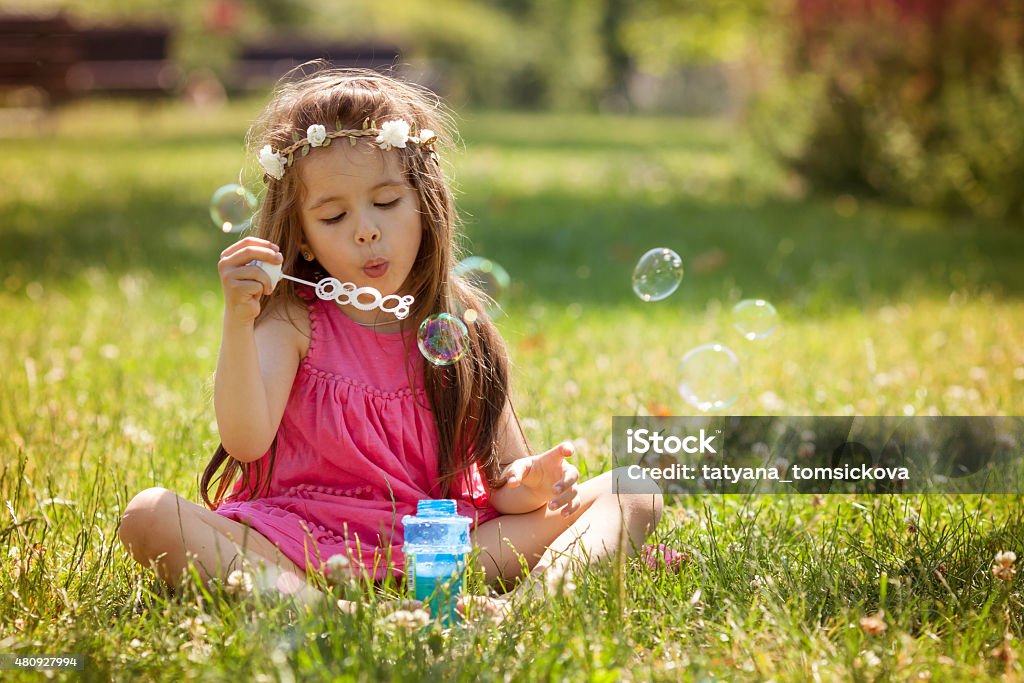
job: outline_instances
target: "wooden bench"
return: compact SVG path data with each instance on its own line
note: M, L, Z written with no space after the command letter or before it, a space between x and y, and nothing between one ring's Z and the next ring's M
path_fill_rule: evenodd
M264 41L243 45L232 74L230 85L233 89L245 91L270 88L290 70L299 65L312 60L323 59L336 67L364 68L381 71L393 68L400 59L400 50L392 45L371 44L357 45L311 40L299 37L282 37Z
M75 30L62 14L46 18L14 15L0 15L0 89L36 88L44 92L51 102L60 102L70 95L67 83L68 70L79 60Z
M169 27L157 25L141 26L122 26L82 28L77 32L79 61L68 70L67 78L70 91L75 94L98 93L137 96L167 95L174 92L183 80L183 73L180 67L168 59L171 31Z
M168 58L171 29L164 26L143 26L77 27L60 14L52 17L0 15L0 89L35 87L45 92L51 104L59 103L73 96L97 93L146 96L174 93L182 78L181 69Z

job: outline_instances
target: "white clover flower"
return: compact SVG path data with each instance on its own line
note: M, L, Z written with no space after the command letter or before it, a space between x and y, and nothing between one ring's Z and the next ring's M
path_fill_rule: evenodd
M388 150L394 147L405 148L410 136L410 126L404 119L397 119L382 124L379 134L375 140L383 150Z
M318 124L314 124L309 126L306 132L306 136L310 146L315 147L321 146L326 139L326 131L325 126Z
M879 610L875 614L861 618L859 622L860 627L865 634L870 635L879 635L887 629L887 624L885 620L885 614L884 610Z
M999 551L996 555L991 570L994 577L1004 581L1012 581L1018 570L1014 566L1017 558L1013 551Z
M228 576L226 580L226 588L229 593L240 593L247 594L252 592L253 588L253 578L250 573L240 570L234 570Z
M350 566L351 562L348 557L342 554L335 554L328 559L326 563L330 571L335 572L342 571L346 569Z
M269 143L263 147L259 153L259 162L266 173L275 179L280 180L284 175L286 160L280 153L274 151Z
M866 650L861 653L863 658L862 660L864 665L868 668L874 668L879 666L882 664L882 660L871 650Z
M179 628L183 629L184 631L189 632L196 637L200 637L206 634L207 630L203 624L204 622L202 616L197 616L194 618L187 618L179 624Z
M1017 558L1015 553L1012 551L998 551L994 559L994 562L1001 565L1006 566L1014 564Z

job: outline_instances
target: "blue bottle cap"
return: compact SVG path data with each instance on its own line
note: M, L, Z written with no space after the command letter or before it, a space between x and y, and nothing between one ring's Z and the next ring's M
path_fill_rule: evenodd
M417 516L422 517L448 517L457 515L457 510L456 501L452 499L424 499L417 502Z

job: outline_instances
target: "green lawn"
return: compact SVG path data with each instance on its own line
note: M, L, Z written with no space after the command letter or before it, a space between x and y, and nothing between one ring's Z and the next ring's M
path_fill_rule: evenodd
M222 314L216 259L231 239L213 226L206 209L212 190L239 177L243 132L260 104L248 101L214 113L108 104L69 108L33 126L2 126L0 165L0 321L0 496L6 504L0 527L0 653L87 653L86 678L185 680L478 680L825 680L971 680L1023 675L1020 661L1001 661L992 649L1020 652L1024 615L1021 580L998 581L990 570L996 551L1011 550L1024 557L1024 507L1015 496L678 497L670 500L656 539L687 554L678 574L629 562L621 572L601 568L579 578L577 592L503 625L408 633L386 629L374 608L349 617L327 607L312 612L194 592L171 596L127 558L115 537L119 512L137 490L159 484L198 500L196 479L217 443L211 396ZM688 349L715 340L732 347L741 358L745 386L729 413L740 415L1023 415L1024 397L1024 230L842 197L806 199L798 183L762 159L738 130L725 122L463 112L464 151L449 155L468 232L467 251L493 257L514 280L498 320L512 352L518 409L535 450L578 438L581 468L589 476L610 467L611 416L666 412L692 414L676 389L679 359ZM687 271L679 291L664 301L644 304L631 292L630 273L640 254L657 245L677 250ZM783 327L765 342L748 342L733 330L729 314L736 301L754 296L774 303ZM870 636L858 624L881 607L887 613L885 633ZM24 558L16 573L13 548Z

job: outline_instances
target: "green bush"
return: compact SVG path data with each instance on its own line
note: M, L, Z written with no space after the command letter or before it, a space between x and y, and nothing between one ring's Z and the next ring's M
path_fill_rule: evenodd
M764 91L755 104L752 122L759 139L814 189L867 194L928 207L965 208L980 215L1006 217L1024 215L1024 62L1020 35L1024 35L1024 21L1019 2L984 3L924 1L913 4L888 0L857 8L852 2L838 2L823 11L820 4L797 3L792 17L794 38L784 60L784 84Z

